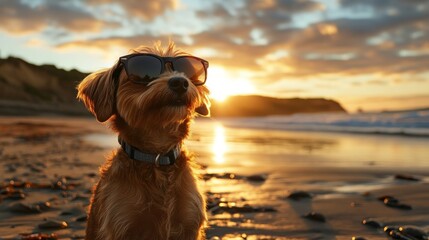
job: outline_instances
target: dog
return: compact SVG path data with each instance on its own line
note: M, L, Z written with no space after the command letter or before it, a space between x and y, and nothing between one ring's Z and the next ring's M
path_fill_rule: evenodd
M195 165L192 155L184 148L183 141L188 136L191 122L196 115L209 116L210 112L209 89L204 85L207 75L208 62L204 60L190 55L176 48L172 42L164 49L159 42L152 47L141 46L131 51L131 54L121 57L112 68L99 71L88 75L77 87L78 97L99 122L106 122L117 134L121 146L108 157L100 169L100 179L94 188L89 207L86 235L86 239L91 240L149 239L154 240L180 239L189 240L205 238L206 212L205 200L197 184L197 178L194 172Z

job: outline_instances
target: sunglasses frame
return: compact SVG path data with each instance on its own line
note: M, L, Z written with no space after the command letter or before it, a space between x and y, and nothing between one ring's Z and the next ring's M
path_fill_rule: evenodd
M207 79L207 70L209 66L209 62L203 59L193 56L188 55L172 57L162 57L154 54L144 53L134 53L129 55L121 56L119 59L120 66L121 64L125 70L126 74L129 76L128 72L128 68L127 61L132 58L134 57L141 56L148 56L153 57L159 60L161 64L161 67L159 75L163 73L165 71L165 67L167 63L170 63L170 65L173 71L175 71L174 66L174 60L182 58L191 58L200 61L202 64L204 69L205 75L204 81L199 83L194 83L196 82L191 81L195 86L199 86L204 85ZM148 82L136 82L145 84L149 83L154 80L152 80Z

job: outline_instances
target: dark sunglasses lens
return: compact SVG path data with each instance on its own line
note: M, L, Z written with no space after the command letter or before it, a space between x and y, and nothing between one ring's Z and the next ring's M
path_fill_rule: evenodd
M152 56L135 56L128 59L126 69L127 67L127 72L128 76L134 81L141 82L146 83L144 82L149 82L158 77L162 70L162 65L161 60L157 58Z
M200 60L194 58L188 57L181 57L183 58L179 58L174 61L173 66L174 70L179 72L183 72L194 84L199 85L204 83L206 78L206 70L203 64Z

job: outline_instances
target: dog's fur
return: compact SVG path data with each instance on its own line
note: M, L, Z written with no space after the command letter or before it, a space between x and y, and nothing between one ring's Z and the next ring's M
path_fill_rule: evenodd
M169 104L178 96L168 88L168 80L173 77L187 77L182 73L173 71L169 68L155 80L147 85L135 83L129 80L123 68L119 73L115 72L118 66L117 62L112 68L90 74L78 85L78 97L100 122L108 122L110 126L123 140L144 152L154 154L165 153L179 144L182 150L174 165L168 166L158 166L133 160L120 148L113 152L100 169L101 178L95 187L91 201L86 232L86 239L91 240L148 239L155 240L180 239L187 240L204 238L204 228L206 220L205 201L198 188L193 170L194 164L190 155L183 147L183 141L188 135L191 121L196 114L209 115L208 89L204 86L195 86L190 81L186 94L187 104L183 106L173 106ZM189 54L175 49L173 42L164 50L158 42L151 48L142 46L131 51L135 53L148 53L170 57ZM117 87L113 80L118 73Z

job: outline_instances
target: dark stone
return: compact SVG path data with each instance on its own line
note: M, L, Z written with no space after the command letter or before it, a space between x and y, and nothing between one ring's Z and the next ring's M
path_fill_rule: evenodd
M0 192L1 195L5 195L4 199L13 200L21 200L26 198L26 194L20 189L16 190L12 187L6 187L5 189Z
M392 230L397 231L400 229L396 226L385 226L383 230L385 233L389 235Z
M42 212L40 208L40 206L36 205L32 206L25 204L21 203L17 203L9 207L9 211L16 213L25 213L27 214L40 213Z
M24 193L20 193L16 192L16 193L11 194L4 199L15 200L21 200L26 198L26 195Z
M413 240L415 239L406 236L402 234L399 231L393 230L391 231L390 231L389 235L392 239L399 240Z
M61 212L60 215L65 216L69 216L71 215L76 216L80 216L85 215L85 212L83 208L81 207L73 207L68 209L67 209Z
M215 177L215 174L213 174L205 173L207 174L203 174L202 179L206 181L211 179L211 178Z
M388 201L393 203L394 202L400 203L399 202L399 200L392 196L388 195L384 195L382 196L381 196L377 198L378 200L383 202Z
M305 218L313 221L322 222L326 222L326 218L322 214L314 212L311 212L303 216Z
M405 204L393 201L390 201L386 199L384 202L385 205L389 207L403 210L412 210L412 206Z
M393 177L398 180L414 181L420 181L420 179L410 175L408 175L398 174Z
M366 238L358 236L354 236L353 235L352 240L368 240Z
M97 174L95 173L88 173L87 176L92 178L97 176Z
M384 224L378 221L371 219L365 219L362 221L362 225L363 224L369 227L376 228L383 228L384 226Z
M85 215L87 214L83 215L79 217L76 218L76 221L79 222L83 222L87 221L87 215Z
M34 205L38 206L42 211L46 211L51 209L51 203L49 202L39 202Z
M73 215L73 212L69 211L64 211L59 214L63 216Z
M43 223L38 225L39 228L42 229L63 229L68 227L68 224L64 221L49 220Z
M264 175L250 175L252 176L247 176L247 180L249 181L258 182L262 182L266 181L267 177Z
M290 193L287 197L288 199L292 199L293 200L298 201L302 199L311 199L312 197L313 196L309 193L304 191L297 191Z
M398 228L401 234L402 233L403 235L411 237L415 239L422 240L428 240L429 238L429 234L427 233L422 229L415 226L402 226Z

